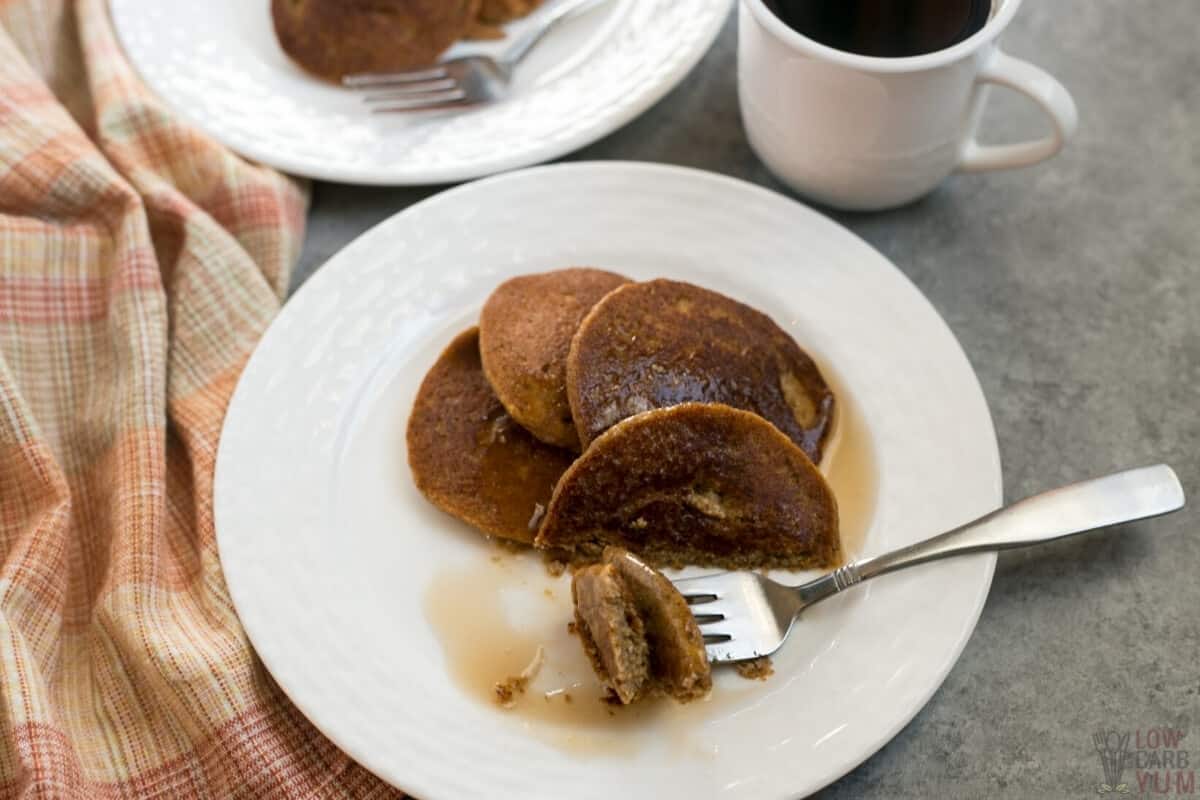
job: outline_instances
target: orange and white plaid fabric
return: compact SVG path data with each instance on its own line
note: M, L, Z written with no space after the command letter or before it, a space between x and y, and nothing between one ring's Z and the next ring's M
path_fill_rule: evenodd
M115 40L105 0L0 0L0 798L351 798L399 796L321 737L284 697L256 659L234 613L218 562L212 515L212 478L221 420L240 370L280 303L303 238L305 190L278 173L247 163L172 118L136 78Z

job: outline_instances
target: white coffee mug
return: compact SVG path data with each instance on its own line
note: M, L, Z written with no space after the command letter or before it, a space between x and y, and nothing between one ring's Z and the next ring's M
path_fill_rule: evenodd
M741 0L739 22L739 95L744 124L753 149L773 173L798 192L824 204L844 209L873 210L901 205L927 194L953 171L970 172L1028 166L1054 156L1074 133L1078 123L1075 103L1066 89L1046 71L1000 51L996 39L1016 15L1021 0L997 0L989 21L972 36L946 49L913 57L885 58L860 55L827 47L791 29L760 0ZM1048 115L1054 132L1045 139L997 146L980 145L975 138L990 83L1012 88L1031 97Z

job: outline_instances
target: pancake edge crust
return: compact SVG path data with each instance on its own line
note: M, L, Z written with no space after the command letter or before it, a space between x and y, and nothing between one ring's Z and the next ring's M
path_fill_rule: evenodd
M760 310L720 293L691 283L661 278L618 287L597 303L579 325L567 357L567 394L580 441L584 448L612 424L637 413L687 402L721 403L756 413L771 422L818 464L833 425L835 396L815 362L791 335ZM736 344L753 341L758 351L749 358L749 347L736 353ZM697 369L697 356L712 363L710 369ZM664 321L680 316L675 329L664 327Z
M631 281L623 275L593 267L568 267L546 272L518 275L506 280L494 289L485 302L480 315L480 349L484 370L495 392L511 416L537 438L549 444L578 452L581 448L576 425L572 417L566 386L567 358L572 341L580 323L597 303L614 290Z
M542 511L548 503L554 485L573 459L572 453L543 444L511 420L488 385L479 362L477 327L461 333L446 347L425 376L415 397L406 432L407 457L413 481L419 491L435 506L487 534L530 544Z
M803 452L774 426L752 413L719 404L689 403L630 416L602 434L559 479L534 545L574 564L597 562L606 546L624 547L654 567L710 566L732 569L784 568L789 569L832 568L843 562L836 498L824 477Z

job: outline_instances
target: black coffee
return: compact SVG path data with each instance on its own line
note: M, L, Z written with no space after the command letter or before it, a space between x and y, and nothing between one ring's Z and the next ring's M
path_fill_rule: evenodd
M908 57L937 51L952 46L979 31L989 19L993 0L765 0L766 5L790 27L808 38L840 50L874 57Z

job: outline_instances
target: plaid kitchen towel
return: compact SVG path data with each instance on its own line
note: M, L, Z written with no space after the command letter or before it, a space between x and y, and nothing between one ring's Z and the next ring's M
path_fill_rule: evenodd
M212 515L212 471L223 414L243 364L279 305L302 240L306 199L303 188L269 170L246 163L177 121L141 85L119 50L103 0L0 0L0 798L350 798L398 796L319 735L271 682L238 624L218 563Z

